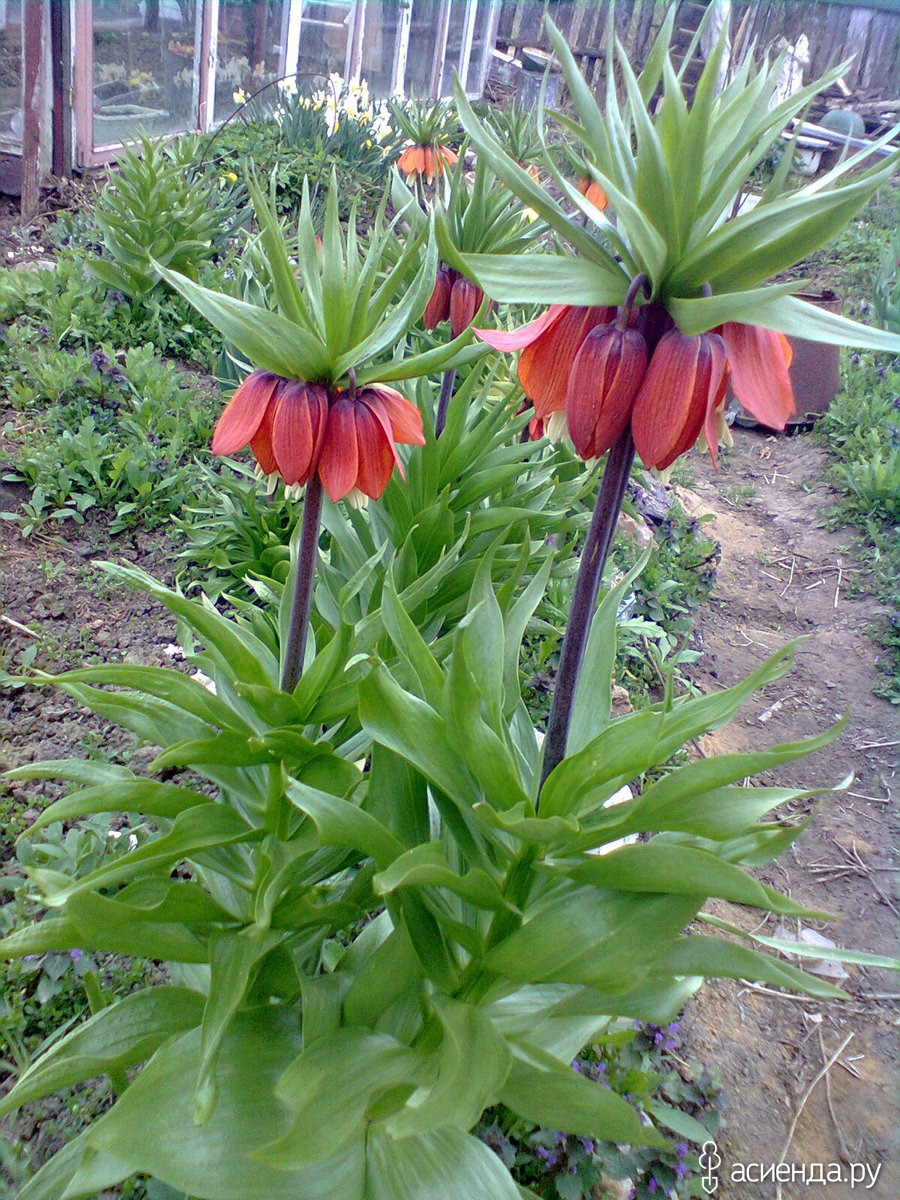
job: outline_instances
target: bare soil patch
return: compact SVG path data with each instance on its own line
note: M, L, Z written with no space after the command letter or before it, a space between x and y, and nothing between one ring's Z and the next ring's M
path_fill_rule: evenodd
M873 694L878 647L866 634L879 609L871 598L850 595L861 568L849 545L849 531L831 532L821 526L821 513L834 499L823 479L827 455L810 437L776 438L761 432L736 431L736 445L718 473L692 459L694 485L681 499L693 512L713 512L712 533L723 545L716 591L700 614L697 636L703 652L693 676L706 691L737 682L783 642L804 635L793 670L750 702L732 725L704 740L704 749L735 752L810 737L849 710L849 725L831 746L762 780L792 786L835 785L852 772L855 778L846 791L797 805L795 812L819 812L790 852L760 874L766 881L811 907L839 914L840 920L829 925L805 922L842 947L897 954L891 803L899 734L896 708ZM898 983L889 973L850 965L841 984L852 998L844 1002L774 996L724 980L703 988L686 1015L687 1050L694 1058L720 1066L728 1104L721 1147L724 1196L736 1200L776 1196L776 1184L727 1183L731 1164L816 1163L827 1164L866 1163L882 1171L869 1196L890 1200L900 1194L896 1165L896 1045L891 1010ZM784 1183L783 1197L847 1198L849 1184L804 1184ZM812 1082L849 1034L846 1049L801 1104ZM746 927L746 919L722 906L722 915ZM770 917L760 931L775 935L778 919ZM797 922L785 924L788 934L797 934Z

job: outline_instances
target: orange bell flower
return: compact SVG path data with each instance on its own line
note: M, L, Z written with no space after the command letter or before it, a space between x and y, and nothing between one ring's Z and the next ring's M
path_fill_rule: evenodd
M423 177L429 182L445 173L447 169L458 161L458 155L450 147L439 145L421 145L413 144L405 148L397 160L397 167L407 176L407 183L418 177Z
M776 430L784 430L788 418L796 411L792 387L788 371L794 351L784 334L768 329L729 321L716 330L725 340L731 377L731 385L738 402L762 424Z
M576 186L577 189L585 198L588 202L592 204L601 212L608 206L608 199L606 193L599 183L591 179L584 177L578 179Z
M722 388L726 367L726 346L723 338L714 332L688 336L674 328L662 336L657 345L636 398L632 415L632 433L637 451L646 467L663 470L695 443L704 425L708 411L716 405Z
M536 415L543 419L565 407L569 375L576 355L587 334L596 326L607 323L617 310L610 307L583 307L553 305L539 318L520 329L510 332L483 329L474 331L480 340L502 352L522 350L518 366L518 377L525 393L534 405Z
M403 477L403 469L395 448L396 444L425 445L422 417L415 405L384 384L373 384L358 391L355 395L348 391L339 392L332 402L318 466L319 477L329 498L335 502L355 491L376 500L381 496L396 465Z
M229 455L249 444L264 474L279 474L287 485L305 484L316 469L328 419L328 394L322 385L284 379L267 371L257 370L248 375L235 392L216 424L212 442L213 454Z
M385 384L373 384L352 395L344 390L330 395L324 386L286 379L262 370L253 372L240 385L216 424L211 448L215 454L231 454L249 444L264 474L278 474L287 485L304 485L316 473L332 501L339 501L354 489L376 500L383 492L395 465L403 472L395 448L396 444L425 445L421 415L416 406Z
M628 426L637 393L647 370L648 350L645 338L637 329L621 328L613 323L594 327L584 339L576 355L569 375L566 399L566 415L569 433L576 451L584 459L598 458L616 442Z

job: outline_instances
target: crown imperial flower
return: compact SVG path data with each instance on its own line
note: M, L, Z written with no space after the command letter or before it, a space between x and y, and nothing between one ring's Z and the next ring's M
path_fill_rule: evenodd
M662 470L669 466L696 442L705 423L708 411L716 407L724 390L726 363L726 343L720 335L712 333L687 336L675 328L663 335L655 349L634 404L631 425L635 446L645 466Z
M249 445L263 473L279 475L287 486L303 486L317 473L330 499L336 502L355 490L375 500L382 494L395 465L402 471L395 444L424 445L421 415L416 407L393 389L379 383L357 391L341 390L330 393L324 386L286 379L259 369L242 382L216 424L212 445L213 453L227 455Z
M598 325L590 331L581 343L569 374L566 398L566 414L569 432L576 451L584 459L595 459L607 451L628 427L635 399L647 369L648 350L644 336L636 329L619 329L618 324Z

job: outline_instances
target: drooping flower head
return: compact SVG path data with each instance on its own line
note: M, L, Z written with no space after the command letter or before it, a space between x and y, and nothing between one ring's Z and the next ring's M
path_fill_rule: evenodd
M459 264L495 301L550 305L545 314L517 333L479 336L501 351L520 349L519 378L539 417L565 406L579 451L589 456L624 421L637 360L621 339L594 333L580 322L593 306L621 305L632 280L643 274L650 285L635 317L648 349L648 371L633 398L630 429L644 461L656 467L670 463L704 431L712 455L728 381L741 404L764 425L781 430L793 410L787 335L898 353L900 338L821 310L790 294L797 286L774 279L836 234L896 168L900 153L888 151L889 133L819 178L787 194L789 156L753 206L738 203L745 194L758 191L754 175L767 149L813 96L837 77L832 73L779 101L777 68L748 60L722 88L719 83L728 30L722 32L689 96L672 49L677 6L672 4L641 71L636 71L609 23L610 64L604 110L561 32L546 18L545 30L569 89L574 113L559 119L576 182L561 168L544 131L558 116L540 108L537 126L555 196L540 188L474 111L459 86L454 91L461 122L477 152L497 178L538 214L561 240L539 263L530 255L468 254Z
M285 379L265 371L255 371L242 382L217 422L212 444L214 454L230 455L249 445L264 475L278 475L286 485L304 485L316 473L331 500L337 502L355 491L373 499L380 498L395 466L404 473L395 448L397 444L424 445L422 418L416 406L385 384L373 384L359 390L341 389L330 391L323 386Z
M458 159L458 155L452 148L438 144L428 145L413 144L406 147L399 156L397 166L406 176L408 183L418 178L423 178L430 183L436 178L442 176Z
M440 323L450 320L452 337L457 337L471 325L484 299L484 292L469 279L454 269L442 263L437 272L434 290L423 315L423 322L427 330L432 331Z

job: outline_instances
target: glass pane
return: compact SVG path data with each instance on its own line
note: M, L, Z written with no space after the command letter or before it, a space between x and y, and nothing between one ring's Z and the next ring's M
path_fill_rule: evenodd
M336 73L345 79L347 74L351 32L356 6L354 0L304 0L300 28L300 40L298 70L301 75L325 75Z
M220 0L217 63L215 82L214 118L217 123L225 120L248 97L281 76L286 13L284 0Z
M369 0L366 8L364 32L362 47L362 77L368 81L373 96L381 97L390 95L397 44L397 39L403 5L397 0Z
M494 48L494 39L489 38L492 24L492 9L495 7L490 0L478 0L474 23L472 45L465 80L466 91L470 94L480 94L480 86L486 63Z
M196 74L200 48L195 47L196 0L94 0L92 9L93 77L93 143L95 149L128 141L141 131L155 136L196 128Z
M442 4L436 0L414 0L412 8L405 86L405 96L415 99L425 99L430 97L436 50L436 40L439 32Z
M5 3L0 0L0 147L21 149L23 122L23 67L21 3Z
M468 10L475 7L477 0L453 0L451 7L445 58L440 90L441 96L452 96L454 72L460 70L460 57L467 26L467 18Z

